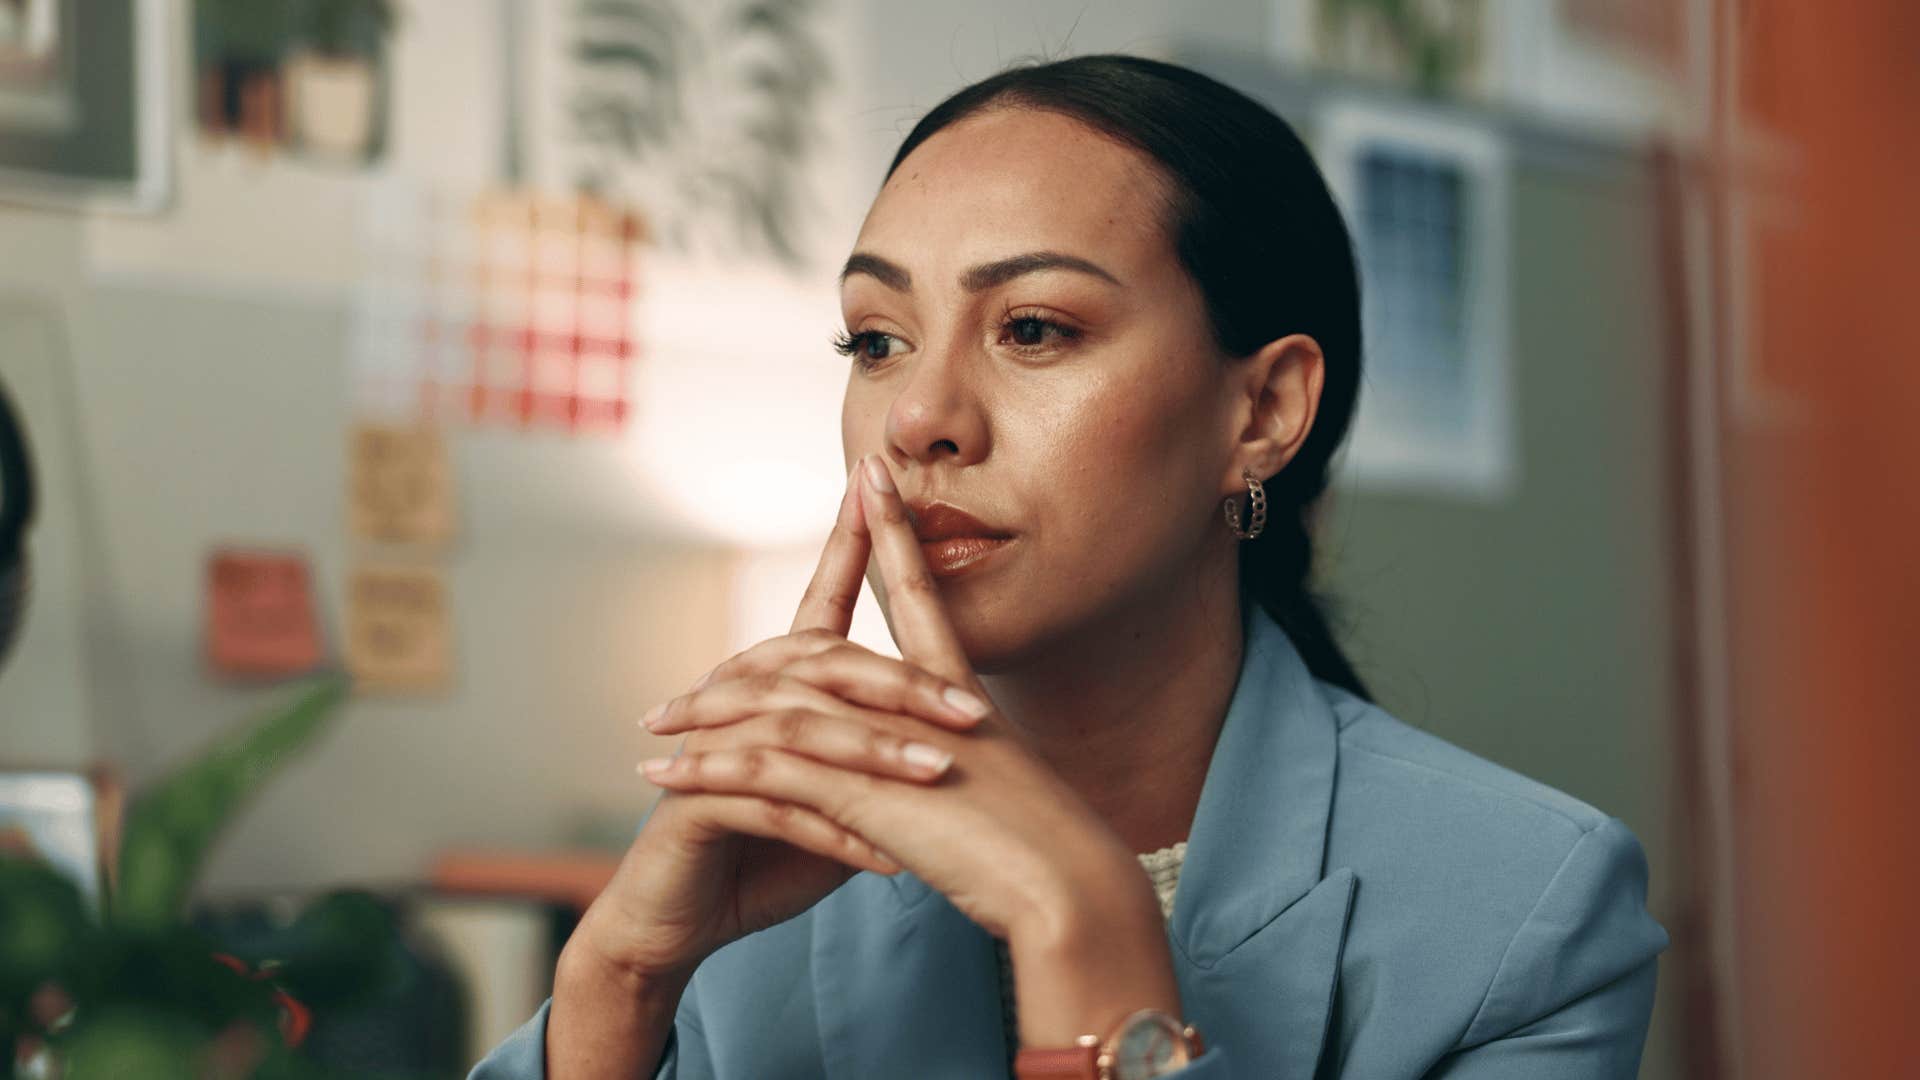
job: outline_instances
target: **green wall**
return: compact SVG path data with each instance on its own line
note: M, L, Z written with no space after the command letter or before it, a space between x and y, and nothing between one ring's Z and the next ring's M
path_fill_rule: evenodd
M1676 635L1663 442L1663 384L1655 225L1644 179L1599 178L1568 168L1523 162L1513 175L1512 356L1520 480L1510 497L1493 503L1339 488L1327 510L1322 542L1324 587L1337 599L1351 654L1383 706L1415 725L1588 801L1625 821L1645 844L1652 872L1650 906L1670 931L1669 749ZM1664 973L1643 1076L1676 1075L1670 967Z

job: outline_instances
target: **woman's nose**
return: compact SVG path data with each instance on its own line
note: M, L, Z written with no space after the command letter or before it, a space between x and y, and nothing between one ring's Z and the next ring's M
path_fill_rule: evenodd
M979 460L987 451L986 422L963 356L929 353L916 364L889 407L886 420L887 453L897 467L912 464L928 465L940 460L963 466Z

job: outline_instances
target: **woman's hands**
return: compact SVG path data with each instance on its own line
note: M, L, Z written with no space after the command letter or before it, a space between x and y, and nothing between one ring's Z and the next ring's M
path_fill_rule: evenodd
M916 737L938 725L964 731L989 711L987 704L914 667L852 646L845 638L871 549L854 478L851 474L840 512L789 635L761 643L706 675L688 694L652 711L644 722L659 731L694 729L682 745L683 754L762 746L803 754L846 777L867 769L910 783L932 781L947 763ZM809 807L750 792L669 792L651 812L608 886L589 909L568 948L588 950L594 963L654 980L684 977L719 945L803 912L860 868L890 875L901 868L867 840Z
M1157 926L1158 906L1137 861L1087 803L1000 717L990 714L969 730L934 706L955 700L948 687L985 697L951 626L898 492L878 459L867 460L859 515L888 591L890 623L907 665L816 635L791 636L763 644L717 670L710 684L670 704L651 726L660 733L691 731L681 754L649 763L648 776L675 792L758 798L793 807L791 813L857 837L908 867L982 927L1007 940L1062 941L1091 901L1108 903L1128 919L1149 908ZM910 771L898 740L908 738L953 757L946 776ZM837 719L822 697L837 697L884 711ZM935 719L939 727L897 714Z
M1061 1045L1140 1006L1179 1012L1178 992L1157 901L1133 854L1086 803L988 703L953 631L902 502L879 459L868 459L850 484L836 527L790 634L747 650L647 718L656 733L688 732L679 754L646 771L667 790L563 954L549 1036L549 1065L576 1048L598 1062L645 1063L657 1056L680 988L705 956L728 941L792 917L819 901L859 868L889 874L908 867L985 930L1008 941L1013 956L1023 1044ZM888 595L890 624L906 662L881 658L844 640L869 554L877 558ZM946 758L921 764L912 744L924 744Z

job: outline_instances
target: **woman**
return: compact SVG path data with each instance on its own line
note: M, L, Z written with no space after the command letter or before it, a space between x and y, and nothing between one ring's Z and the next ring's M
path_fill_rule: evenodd
M1618 820L1404 725L1372 705L1309 593L1309 518L1354 407L1360 371L1359 297L1346 229L1307 151L1280 117L1185 68L1133 57L1092 56L1009 70L959 92L928 114L901 146L842 273L849 489L792 632L732 658L645 721L653 731L686 735L677 756L646 763L665 793L563 951L550 1004L476 1069L473 1076L894 1077L1614 1077L1636 1072L1666 935L1644 910L1645 858ZM847 643L847 616L870 561L900 662Z

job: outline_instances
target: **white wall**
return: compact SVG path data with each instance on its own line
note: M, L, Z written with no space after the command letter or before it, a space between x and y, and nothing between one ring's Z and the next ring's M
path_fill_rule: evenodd
M176 201L150 220L0 208L0 342L40 341L71 386L74 408L28 416L36 438L69 440L76 453L47 477L56 514L36 543L57 550L36 599L35 625L17 660L38 672L28 709L28 676L10 677L0 713L0 761L118 760L139 784L275 693L210 680L201 668L201 577L206 550L220 542L303 545L312 557L326 636L338 642L343 579L358 551L346 536L341 482L349 404L345 338L362 201L372 185L393 176L464 186L494 182L501 153L500 44L494 4L412 0L396 46L393 139L386 164L371 175L203 143L192 130L185 84L175 90ZM276 782L235 826L209 873L213 891L414 877L441 846L456 843L541 844L635 820L653 796L631 765L652 749L632 719L742 643L782 631L843 481L835 421L844 370L823 346L837 319L830 269L795 283L658 273L646 325L657 347L643 395L652 409L629 439L586 443L484 430L453 441L463 521L447 567L455 617L457 680L444 698L355 700L325 743ZM1262 3L1067 2L905 5L868 0L848 6L833 47L842 67L845 118L823 249L843 252L899 138L938 97L1022 54L1168 49L1184 34L1213 44L1261 40L1268 16ZM776 466L788 470L774 490L803 493L772 549L755 555L740 547L760 506L736 484ZM176 75L189 70L188 4L178 5L172 43ZM877 646L883 631L869 607L861 630Z

